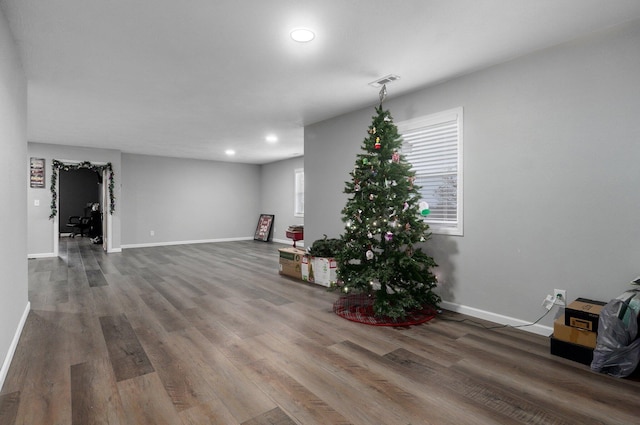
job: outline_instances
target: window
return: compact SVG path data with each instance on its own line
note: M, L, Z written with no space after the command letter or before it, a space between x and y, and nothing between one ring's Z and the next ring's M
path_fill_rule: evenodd
M398 129L403 138L403 152L407 160L412 164L416 177L416 185L420 186L422 199L428 203L431 211L425 219L434 234L463 235L463 169L462 164L463 130L463 111L461 107L439 113L413 119L398 123Z
M295 176L294 203L294 217L304 217L304 169L300 169L294 169Z

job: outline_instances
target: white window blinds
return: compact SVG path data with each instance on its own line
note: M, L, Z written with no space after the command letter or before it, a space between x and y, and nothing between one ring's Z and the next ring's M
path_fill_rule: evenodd
M416 177L416 185L420 186L422 200L428 202L431 212L425 219L429 224L433 233L437 233L459 235L463 235L462 208L462 107L447 111L403 122L398 124L399 131L403 138L403 152L407 160L412 164Z

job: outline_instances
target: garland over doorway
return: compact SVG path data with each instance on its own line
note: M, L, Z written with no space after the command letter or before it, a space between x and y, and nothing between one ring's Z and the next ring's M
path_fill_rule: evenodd
M85 169L95 171L101 174L106 170L108 175L108 186L110 202L109 209L109 213L113 215L115 208L114 183L114 174L112 165L110 162L104 165L95 165L88 161L77 163L68 164L54 159L52 162L52 173L50 189L52 198L51 203L51 213L48 219L53 219L57 214L57 193L56 189L57 183L57 179L59 170L68 171L72 170Z

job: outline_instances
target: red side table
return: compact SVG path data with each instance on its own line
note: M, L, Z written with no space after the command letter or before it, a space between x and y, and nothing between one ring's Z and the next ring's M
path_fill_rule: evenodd
M303 231L288 231L287 229L286 233L286 237L293 240L293 246L295 249L296 245L296 241L303 240Z

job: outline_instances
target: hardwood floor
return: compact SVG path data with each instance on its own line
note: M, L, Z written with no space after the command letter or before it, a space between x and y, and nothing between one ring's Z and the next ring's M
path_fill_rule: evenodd
M640 424L640 382L592 373L588 367L549 354L549 339L514 329L487 330L457 314L446 312L426 324L409 328L372 327L347 321L331 312L337 293L278 275L278 244L250 241L129 249L109 256L83 238L60 239L61 258L29 260L29 296L32 307L0 396L0 425L169 424L173 425L360 424Z

